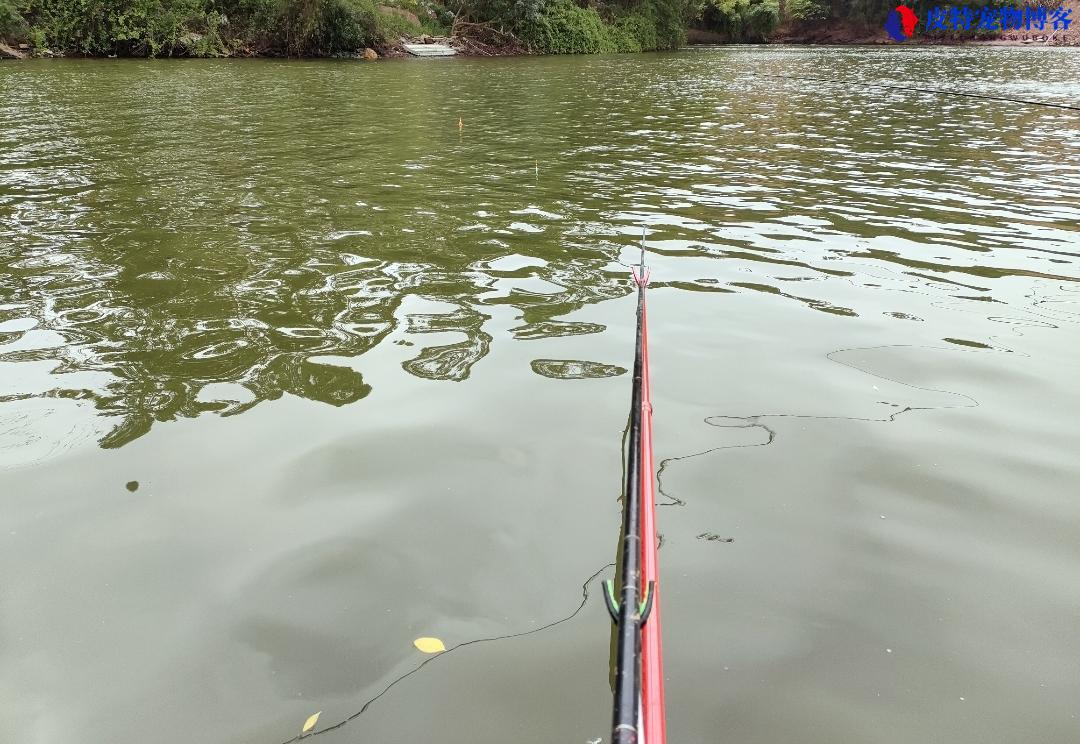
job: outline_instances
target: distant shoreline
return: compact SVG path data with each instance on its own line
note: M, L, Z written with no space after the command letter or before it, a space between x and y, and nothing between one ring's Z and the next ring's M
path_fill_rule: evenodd
M974 38L920 37L901 43L893 42L887 35L858 32L829 31L813 33L780 31L772 37L759 42L732 41L710 32L689 30L687 47L752 46L865 46L910 47L956 46L1013 47L1040 47L1073 48L1080 47L1080 36L1074 34L1064 38L1056 38L1051 34L1010 34L995 38ZM218 59L337 59L363 61L377 59L410 58L402 44L390 44L373 57L370 48L352 55L333 55L287 56L265 53L247 53L212 57ZM0 42L0 60L49 59L115 59L115 56L58 53L49 51L45 54L36 55L29 50ZM560 56L529 52L517 47L478 53L470 51L466 43L456 47L457 56L470 58L540 56ZM187 56L158 57L158 59L195 59ZM126 59L148 59L140 56L125 56ZM454 40L441 40L454 45Z
M1070 28L1067 33L1050 31L1046 33L1021 32L978 37L918 35L904 42L897 42L891 39L883 29L875 30L838 24L829 24L811 28L781 27L761 43L767 45L811 45L834 46L846 45L907 47L912 46L998 46L1021 47L1039 46L1056 47L1080 47L1080 34ZM743 42L734 42L721 34L691 29L687 33L689 45L724 45Z

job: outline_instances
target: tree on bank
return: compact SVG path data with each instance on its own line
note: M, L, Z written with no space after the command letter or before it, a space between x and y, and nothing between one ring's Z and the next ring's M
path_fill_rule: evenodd
M0 37L27 43L36 50L65 54L101 56L223 56L248 53L253 54L322 56L354 54L365 47L382 47L399 37L428 32L448 32L457 20L491 27L517 38L535 51L562 53L671 49L683 44L688 0L617 0L577 3L567 0L391 0L408 13L397 14L376 6L375 0L0 0ZM420 26L404 19L410 17L422 20Z
M26 43L37 52L101 56L218 56L253 55L326 56L355 54L367 47L384 48L401 38L426 34L437 35L485 33L514 48L546 53L630 52L673 49L684 43L687 27L718 31L726 40L758 42L770 39L782 23L786 31L837 26L876 32L899 0L0 0L0 38ZM930 0L904 2L922 19L938 2ZM1062 0L1029 0L1027 4L1056 8ZM972 0L964 6L978 10L992 0Z
M221 56L249 48L261 52L323 55L350 53L381 41L374 0L0 0L0 27L0 33L27 39L34 48L69 54L135 56Z

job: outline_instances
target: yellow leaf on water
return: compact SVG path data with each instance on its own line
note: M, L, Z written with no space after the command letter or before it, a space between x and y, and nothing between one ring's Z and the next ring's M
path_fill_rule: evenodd
M320 711L312 715L307 718L302 728L302 733L306 733L313 729L317 722L322 712Z
M414 644L416 648L425 653L433 654L442 652L446 650L444 643L440 639L431 637L422 637L415 640Z

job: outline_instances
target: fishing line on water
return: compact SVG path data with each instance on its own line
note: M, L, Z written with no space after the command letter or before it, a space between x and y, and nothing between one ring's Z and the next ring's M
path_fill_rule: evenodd
M534 629L512 634L476 639L460 643L439 654L430 657L409 671L390 682L383 690L363 704L358 711L337 723L309 733L302 733L281 743L289 744L340 729L363 714L377 701L389 692L395 685L419 671L428 664L453 652L464 647L480 643L517 638L535 634L569 621L578 615L585 606L589 597L589 585L604 571L614 566L614 563L607 563L592 574L582 584L582 599L578 606L567 616L556 620Z
M911 86L905 85L901 86L882 83L853 82L836 79L757 73L758 77L818 83L837 84L849 87L867 87L884 88L901 92L916 92L955 96L1015 103L1076 111L1080 111L1080 106L1058 103L966 92L951 90Z
M973 397L964 393L914 384L861 368L855 364L838 359L836 355L851 352L862 352L886 349L917 349L955 353L988 353L984 351L964 351L951 348L902 344L838 349L825 356L831 362L845 366L867 375L914 390L958 397L964 401L951 404L928 406L907 405L882 418L831 415L768 413L745 416L711 415L702 420L706 425L723 429L762 429L766 434L765 441L746 444L733 444L721 445L694 453L666 458L660 461L657 473L657 493L669 501L657 506L687 506L685 500L672 495L664 489L663 477L668 465L683 460L696 458L724 450L768 446L773 444L777 438L777 431L764 423L761 419L793 419L879 423L891 423L903 414L921 411L930 411L979 407L979 402ZM721 542L732 542L734 539L722 539ZM703 538L712 533L706 533L697 537Z

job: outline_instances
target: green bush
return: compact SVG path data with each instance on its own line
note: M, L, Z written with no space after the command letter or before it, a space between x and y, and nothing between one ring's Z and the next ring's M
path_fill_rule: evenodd
M228 33L233 40L249 43L258 43L278 34L280 30L280 17L285 5L284 0L216 0L214 4L228 21Z
M685 43L685 33L682 15L677 4L671 0L646 0L642 4L633 9L627 14L616 18L613 24L616 29L624 32L632 37L632 47L621 51L646 51L675 49Z
M519 25L519 36L533 49L547 53L578 53L633 52L676 48L686 40L682 20L674 0L648 0L615 16L611 23L606 23L593 7L582 8L567 0L551 0L535 18Z
M419 14L420 27L400 16L377 12L374 0L0 0L0 35L29 39L35 48L73 54L137 56L218 56L231 50L296 55L338 55L355 53L367 46L378 46L397 37L445 33L453 18L443 0L394 0ZM456 17L490 25L494 30L515 33L534 50L555 53L624 52L675 48L684 42L683 25L689 8L696 2L765 3L777 0L499 0L460 0Z
M378 11L378 25L381 37L387 41L392 41L402 37L413 37L426 32L423 28L413 23L409 19L399 15L386 13Z
M521 32L522 40L538 51L554 54L593 54L618 51L615 40L595 8L580 8L568 0L551 0L539 15L523 24Z
M656 40L655 45L644 47L648 49L661 49L666 50L675 49L684 44L686 40L685 28L686 16L687 11L685 5L675 0L647 0L645 6L655 28Z
M21 38L27 33L27 27L25 21L22 16L14 6L7 0L0 0L0 38Z
M615 33L628 37L627 48L620 48L620 51L637 52L657 49L657 38L656 27L653 21L641 13L635 12L616 19L613 24Z
M786 6L786 11L789 17L793 20L805 23L827 20L830 16L830 7L820 0L788 0Z
M874 28L879 28L889 14L899 3L895 0L834 0L825 4L832 10L829 16ZM1028 2L1020 2L1016 0L1009 0L1003 3L986 0L971 0L963 3L950 3L954 6L968 5L975 9L991 5L1024 6L1022 5L1056 7L1060 0L1032 0ZM912 8L920 18L925 18L927 11L934 6L946 6L951 4L927 0L910 0L904 4Z
M348 54L381 41L379 21L373 0L14 0L0 0L0 24L9 23L8 16L21 14L31 26L28 33L35 47L47 47L75 54L139 56L216 56L226 53L230 44L254 46L258 50L294 54Z
M98 55L117 54L147 56L183 52L184 36L206 26L205 0L31 0L25 1L28 20L32 20L36 46L47 46L70 52Z
M379 31L378 15L373 0L322 0L321 5L316 48L305 50L328 54L349 54L378 43L383 39Z
M552 0L537 17L522 24L520 36L531 47L541 52L561 54L584 54L617 51L614 39L595 9L578 7L568 0Z
M453 20L452 16L444 20L442 17L437 16L429 18L421 18L421 29L423 33L433 36L450 36Z
M395 14L377 11L379 35L384 42L394 42L403 37L416 37L424 34L432 36L448 36L450 32L450 25L453 17L449 18L450 23L443 23L438 16L432 15L421 9L424 15L419 16L420 24L414 23L408 18Z
M502 30L513 28L537 21L545 12L548 5L548 0L456 0L453 4L457 17L466 20L478 22L489 22L496 25Z
M205 32L201 34L189 34L184 40L187 53L195 57L216 57L228 55L228 44L221 32L223 27L227 26L227 17L215 11L209 13L205 19Z
M728 34L733 39L760 41L765 39L779 23L779 9L777 0L707 0L703 13L703 17L706 27Z

